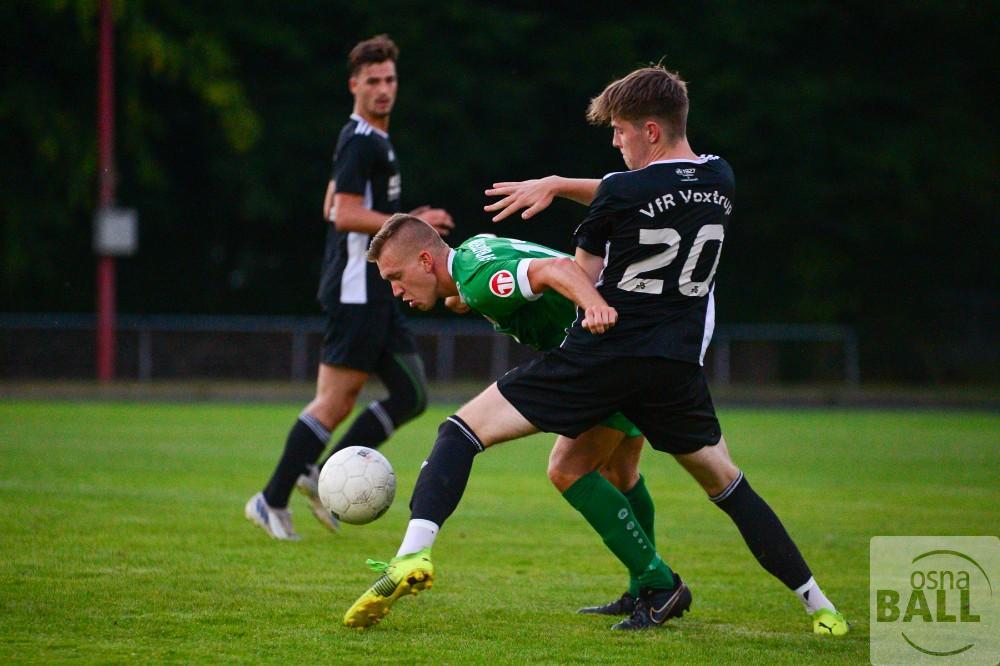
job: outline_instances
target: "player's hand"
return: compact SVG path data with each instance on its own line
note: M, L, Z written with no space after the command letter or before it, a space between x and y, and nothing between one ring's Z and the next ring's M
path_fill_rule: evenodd
M410 214L419 218L430 225L438 232L440 236L446 236L455 225L450 215L443 209L435 208L425 205L417 208L410 212Z
M464 314L470 311L470 307L464 302L463 302L459 296L447 296L444 301L445 306L452 311L459 314Z
M581 323L583 328L596 335L604 333L614 326L618 318L618 313L613 307L606 305L594 306L586 307L584 319Z
M499 212L492 218L492 222L498 222L520 210L525 209L521 214L521 218L527 220L550 205L557 193L556 179L553 175L545 178L514 182L502 182L494 183L492 188L484 191L487 196L504 197L494 203L484 206L484 210L488 212Z

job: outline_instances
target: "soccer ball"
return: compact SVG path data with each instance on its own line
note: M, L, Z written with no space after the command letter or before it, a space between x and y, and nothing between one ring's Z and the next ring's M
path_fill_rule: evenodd
M396 485L396 478L391 464L381 453L367 447L353 446L344 449L331 456L322 469L319 476L318 491L321 502L336 518L345 523L360 525L374 521L386 512L394 500Z

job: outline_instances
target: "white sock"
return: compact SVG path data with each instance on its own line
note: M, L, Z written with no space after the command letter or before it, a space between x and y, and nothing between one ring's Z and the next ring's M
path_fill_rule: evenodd
M828 609L836 612L835 607L823 593L813 577L811 577L808 581L800 587L795 590L795 592L804 605L806 610L810 615L821 609Z
M407 554L413 553L432 546L440 529L438 525L428 520L418 519L414 519L409 522L406 533L397 553L397 557Z

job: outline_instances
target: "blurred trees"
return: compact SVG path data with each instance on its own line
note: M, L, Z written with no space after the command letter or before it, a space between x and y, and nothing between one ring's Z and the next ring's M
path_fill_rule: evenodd
M992 230L998 152L990 91L996 79L990 42L997 23L996 3L950 1L900 2L793 2L633 3L624 11L449 0L417 6L409 2L181 2L130 0L116 3L118 201L140 209L140 254L119 262L120 307L123 312L312 313L324 230L319 211L336 134L350 110L344 57L356 40L386 31L401 45L401 87L391 131L402 161L405 206L430 203L447 207L460 224L453 241L487 230L567 247L569 232L583 210L562 202L537 221L493 227L482 211L482 190L495 180L546 175L598 175L623 168L606 129L587 126L582 116L588 100L609 81L637 66L661 59L688 79L693 102L689 132L694 150L724 155L734 166L738 181L736 209L719 275L717 296L721 322L805 321L847 323L859 328L869 378L944 380L988 377L996 371L997 235ZM0 4L6 67L0 97L1 300L6 311L90 311L93 307L93 259L89 244L95 194L96 0L14 0Z

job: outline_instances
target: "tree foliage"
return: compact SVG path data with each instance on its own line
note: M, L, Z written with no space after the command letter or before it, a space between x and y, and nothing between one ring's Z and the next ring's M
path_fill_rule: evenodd
M991 44L997 3L933 0L917 3L825 2L715 3L637 4L616 10L448 0L419 6L400 0L377 3L303 1L184 3L133 0L115 2L118 202L140 209L140 253L120 262L120 309L129 312L312 313L324 228L319 212L335 136L350 109L344 58L353 42L386 31L401 45L401 89L390 132L402 158L405 205L430 203L448 208L459 223L454 240L488 230L564 246L582 209L562 203L534 223L493 227L482 210L484 188L494 181L547 175L596 175L623 168L606 130L585 125L586 102L609 81L643 63L662 60L689 80L693 104L689 132L694 150L726 156L739 179L735 213L716 292L723 321L798 321L850 323L861 332L867 368L878 377L960 379L996 370L997 236L991 229L998 151L989 93L995 83ZM93 262L90 243L96 188L96 0L16 0L0 4L7 64L0 96L2 290L4 309L20 311L87 311L93 308Z

